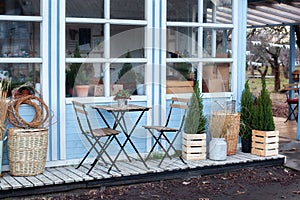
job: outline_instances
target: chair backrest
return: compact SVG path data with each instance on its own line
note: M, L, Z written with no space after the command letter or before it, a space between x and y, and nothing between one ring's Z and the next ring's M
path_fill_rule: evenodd
M72 101L73 107L74 108L77 119L80 129L83 132L81 133L86 133L85 127L86 128L90 128L88 129L92 130L91 124L88 117L88 113L86 109L86 105L77 101Z
M165 126L168 126L172 113L173 109L179 109L183 110L183 113L179 127L179 129L180 131L184 123L186 115L189 105L190 100L186 98L181 98L173 97L171 100L170 108L167 119Z

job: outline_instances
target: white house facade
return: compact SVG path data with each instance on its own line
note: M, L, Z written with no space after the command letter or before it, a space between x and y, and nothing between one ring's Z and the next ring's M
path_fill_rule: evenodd
M205 113L208 117L212 111L225 108L229 103L236 102L234 108L238 109L239 100L245 81L247 0L122 0L1 0L0 5L0 71L7 71L13 82L30 81L40 90L43 98L54 116L49 127L49 143L47 161L47 166L54 166L78 163L86 151L86 145L80 133L71 103L73 99L89 104L111 104L115 93L119 88L129 89L132 94L130 102L137 104L152 107L139 123L151 125L165 124L168 103L173 96L190 98L194 81L198 79L203 96ZM89 89L88 96L79 97L74 88L69 92L67 73L75 63L80 64L80 69L87 71ZM133 140L142 153L146 153L151 146L152 140L142 128L137 128L134 134ZM33 114L24 105L22 116L30 120ZM129 72L122 74L123 69L128 63L132 67ZM7 151L2 164L8 166ZM74 85L78 85L81 80L76 77ZM81 56L75 56L77 48ZM128 115L129 124L132 116ZM107 115L108 121L113 119ZM180 140L176 145L180 148Z

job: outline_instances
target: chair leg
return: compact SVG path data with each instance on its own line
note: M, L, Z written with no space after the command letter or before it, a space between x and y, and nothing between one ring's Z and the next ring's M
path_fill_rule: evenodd
M157 144L162 148L165 153L167 153L167 151L160 142L159 140L161 139L162 135L162 133L160 133L160 135L158 137L156 136L155 135L153 132L148 129L152 136L155 140L155 141L152 147L145 160L145 161L148 160L155 147L156 145L157 147ZM169 155L168 156L171 160L171 156Z
M98 144L101 148L101 150L98 154L98 155L94 161L91 168L88 173L89 173L94 166L95 166L99 159L100 158L102 158L103 161L104 159L102 156L103 152L106 155L109 160L111 164L110 163L110 167L108 172L109 174L109 170L110 171L112 167L114 167L119 171L120 171L118 167L115 164L116 160L115 159L113 160L106 151L107 148L114 138L114 136L109 136L102 146L98 140Z
M290 112L285 122L288 122L286 121L291 120L291 117L294 116L294 118L297 122L298 119L296 118L298 118L295 113L297 108L298 108L298 107L297 103L294 107L293 109L293 107L290 103L289 106Z
M92 147L86 154L79 164L75 169L78 169L83 163L90 153L92 149Z
M172 141L172 142L168 139L166 135L163 135L165 140L168 142L169 146L166 153L161 160L159 164L159 168L160 167L163 161L167 155L170 156L168 152L169 152L171 148L172 148L177 156L178 157L179 157L181 161L185 164L187 163L183 160L183 159L181 155L179 154L178 153L173 145L178 135L179 134L176 134Z

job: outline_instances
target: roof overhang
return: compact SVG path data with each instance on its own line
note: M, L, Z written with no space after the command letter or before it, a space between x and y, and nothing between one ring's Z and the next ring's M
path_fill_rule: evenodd
M300 25L300 1L298 0L248 0L247 22L247 26L250 27L268 26L287 25Z

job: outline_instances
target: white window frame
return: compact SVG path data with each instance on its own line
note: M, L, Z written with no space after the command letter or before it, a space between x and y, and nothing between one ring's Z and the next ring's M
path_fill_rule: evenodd
M147 36L146 31L148 25L147 14L148 1L151 0L145 0L145 20L120 19L110 19L110 0L104 0L104 18L89 18L67 17L66 15L64 24L65 28L68 23L78 23L76 24L84 23L104 25L104 39L105 43L104 48L104 58L66 58L66 55L64 55L65 61L61 66L65 66L69 63L97 63L104 64L105 73L104 84L104 97L87 97L83 98L77 97L66 97L65 101L68 105L75 98L87 103L90 102L110 102L113 100L113 96L110 95L110 66L111 64L128 62L133 63L138 63L145 64L145 78L149 67L147 56L147 52L145 52L146 58L116 58L110 57L110 25L122 25L145 26L145 51L147 51ZM140 95L135 95L131 97L133 101L146 101L147 97L145 95L139 96ZM63 43L65 43L65 36Z
M234 20L231 24L203 23L204 0L198 0L198 16L199 22L191 22L169 21L166 22L166 27L181 27L198 28L198 36L199 40L197 45L201 47L203 46L203 33L204 29L230 29L234 30ZM166 58L166 63L171 63L188 62L196 64L198 66L197 70L198 72L197 76L199 80L202 80L203 63L228 63L233 71L233 67L234 57L228 58L204 58L203 55L202 48L198 50L198 54L197 58ZM232 97L234 89L237 86L232 85L230 92L205 93L203 93L203 98L229 97ZM191 95L187 93L185 94L176 94L176 95L184 97ZM231 74L231 83L234 84L234 78ZM172 94L168 94L167 97L169 99L174 95ZM200 88L202 88L202 81L199 81ZM214 41L212 41L212 44L215 44L216 37L214 37ZM217 11L213 9L214 14ZM233 5L235 0L232 0ZM234 49L232 44L231 48ZM232 16L235 14L232 12ZM213 51L212 54L216 54ZM167 11L164 12L167 13Z

